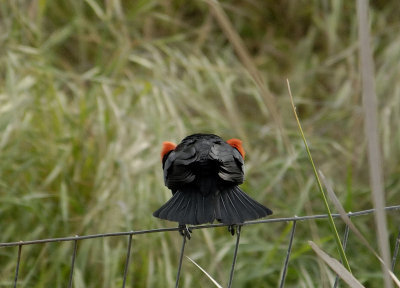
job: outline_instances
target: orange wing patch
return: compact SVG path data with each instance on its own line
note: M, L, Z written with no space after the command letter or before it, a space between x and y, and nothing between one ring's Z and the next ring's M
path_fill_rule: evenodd
M176 148L177 145L175 143L167 141L166 141L162 143L161 158L161 162L163 158L167 153L168 153Z
M226 141L229 145L237 149L242 156L244 160L245 157L245 152L242 146L242 141L238 139L234 138L232 139L230 139Z

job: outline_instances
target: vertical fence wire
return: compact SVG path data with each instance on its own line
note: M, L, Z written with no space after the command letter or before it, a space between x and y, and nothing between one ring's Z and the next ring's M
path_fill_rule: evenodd
M241 230L241 225L239 225L237 226L236 235L237 235L236 242L233 259L231 269L229 281L228 286L228 288L231 288L233 280L235 266L236 264L238 248L240 240Z
M124 271L123 281L122 288L125 288L127 276L127 274L129 266L130 259L131 249L133 234L131 234L129 235L128 246L127 251L125 264Z
M343 249L346 250L347 243L349 234L349 227L347 224L345 228L344 238L342 242ZM336 276L333 288L334 288L338 287L339 281L340 280L339 275L336 275Z
M74 267L75 263L77 248L78 240L74 240L74 245L72 257L71 264L69 279L69 281L68 288L72 288L73 278ZM76 237L78 237L77 234Z
M18 248L18 252L16 268L14 282L14 286L12 287L16 288L17 287L17 283L19 271L21 255L22 251L22 245L19 245Z
M394 273L394 269L396 264L399 248L400 242L400 226L399 228L399 232L396 240L395 247L393 254L392 263L392 270Z
M175 288L178 288L179 286L180 275L182 266L182 262L184 253L185 246L186 244L187 236L185 235L183 235L183 240L181 250L177 273L176 280Z
M290 237L289 243L288 245L288 249L286 254L286 258L284 264L283 270L280 282L280 286L278 287L283 288L284 286L284 284L287 272L289 261L290 256L292 248L293 241L296 227L297 222L296 220L294 221L293 222Z

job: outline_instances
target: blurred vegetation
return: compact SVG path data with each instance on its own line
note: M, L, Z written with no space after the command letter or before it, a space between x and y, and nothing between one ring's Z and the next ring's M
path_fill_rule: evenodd
M9 0L0 3L0 242L4 242L176 226L152 217L152 213L171 196L163 184L159 155L160 146L163 140L178 142L185 136L195 132L212 132L225 138L242 137L247 152L245 192L274 210L274 217L325 213L308 159L291 110L285 79L290 80L298 111L316 164L332 182L340 199L347 210L354 211L371 208L363 123L357 43L357 20L354 1L267 1L259 0L221 1L222 6L248 49L269 90L275 98L292 151L286 149L259 91L211 13L206 2L171 0L103 1L89 0L83 1ZM387 205L399 204L400 142L400 32L400 7L396 1L371 1L370 17L373 42ZM235 275L235 287L276 287L286 253L290 223L244 227ZM177 232L134 236L127 287L173 287L180 248L180 237ZM318 260L307 243L311 239L338 258L327 221L298 222L286 287L332 287L335 275ZM121 287L127 240L120 238L79 241L73 287ZM23 247L19 283L20 287L66 287L73 243L53 243ZM227 282L235 240L223 228L195 232L185 252L224 286ZM350 236L347 255L354 274L366 287L378 287L382 282L379 263ZM11 286L14 276L17 248L0 248L0 286ZM207 277L189 261L184 261L181 287L212 287ZM376 248L372 216L355 219L356 225ZM389 225L392 247L400 222L389 213ZM343 224L337 220L338 229L343 232Z

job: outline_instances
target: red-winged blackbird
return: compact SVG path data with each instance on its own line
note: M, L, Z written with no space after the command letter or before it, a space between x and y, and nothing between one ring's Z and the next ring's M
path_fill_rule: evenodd
M215 219L220 222L231 225L240 224L245 221L257 219L272 214L272 211L251 198L238 187L244 180L244 173L243 169L245 152L239 139L231 139L226 142L218 136L211 134L194 134L184 138L178 146L171 142L164 142L161 154L165 185L172 190L173 197L155 212L154 216L163 219L178 222L181 228L187 224L196 224L212 223Z

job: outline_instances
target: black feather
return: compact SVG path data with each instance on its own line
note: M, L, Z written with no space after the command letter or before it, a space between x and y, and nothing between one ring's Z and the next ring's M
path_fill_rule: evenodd
M185 188L176 192L171 199L156 211L152 214L156 217L167 220L178 222L181 224L192 224L194 225L213 222L215 219L214 206L215 208L215 196L211 194L204 196L188 187Z

